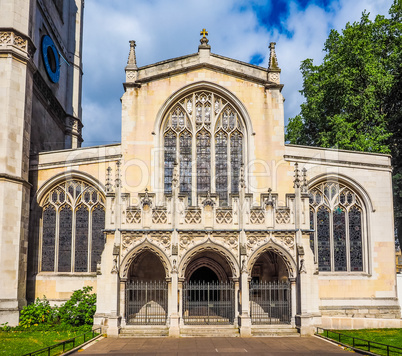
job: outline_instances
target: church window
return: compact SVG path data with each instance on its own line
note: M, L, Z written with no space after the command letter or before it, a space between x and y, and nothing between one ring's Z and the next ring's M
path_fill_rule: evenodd
M70 205L64 205L61 209L59 215L59 244L58 248L59 252L58 257L58 272L69 272L71 269L71 259L72 237L72 211Z
M359 195L343 184L336 182L325 182L317 185L311 188L309 196L310 210L310 229L314 231L310 233L310 245L318 263L318 267L319 271L347 272L348 271L363 271L363 236L362 232L363 218L363 205Z
M55 251L55 238L56 216L56 211L54 205L47 205L43 211L43 215L42 250L42 271L54 271ZM53 193L57 196L56 192Z
M240 167L244 162L244 150L245 140L243 124L239 113L231 104L218 94L202 90L188 95L175 103L165 117L162 125L163 133L164 159L164 192L169 195L172 191L172 184L174 161L178 162L180 181L180 193L187 195L189 204L197 205L197 195L209 192L218 194L220 206L228 206L230 202L230 194L239 194Z
M104 199L101 193L95 188L82 181L76 180L69 180L54 187L46 196L44 202L42 220L41 249L41 271L46 272L96 272L96 266L104 247L103 231L105 224L105 216Z
M207 130L201 130L197 135L197 187L198 193L206 193L211 190L210 181L210 176L211 168L210 164L211 158L211 144L210 135Z
M188 131L184 131L180 136L180 149L179 147L180 157L179 159L180 163L180 192L187 195L189 199L189 203L191 206L191 197L192 175L192 136Z
M166 193L172 193L172 183L174 164L176 160L176 134L172 131L170 131L165 134L165 140L164 163L165 169L164 184L164 188Z

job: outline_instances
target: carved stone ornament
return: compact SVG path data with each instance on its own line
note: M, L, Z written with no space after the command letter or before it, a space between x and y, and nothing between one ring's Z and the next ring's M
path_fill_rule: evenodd
M247 273L247 262L245 256L242 260L241 267L241 273Z
M113 274L117 274L118 272L117 260L117 256L115 256L113 260L113 266L111 272Z
M171 272L172 274L175 273L177 274L178 272L177 264L176 263L176 259L173 259L173 264Z
M302 273L307 273L307 271L305 265L305 261L304 259L300 259L300 266L299 271L300 275Z
M265 199L264 204L266 207L269 206L274 207L274 202L272 196L272 190L270 187L268 190L268 197L269 198Z
M206 198L202 203L205 208L205 206L209 206L213 207L215 204L214 200L212 199L209 191L208 190Z
M96 274L98 275L102 275L101 270L101 261L97 261L96 266Z
M145 191L145 196L142 198L141 203L142 207L144 208L146 206L150 207L151 209L152 205L152 201L149 196L148 192L148 188L146 188Z
M294 188L300 188L300 176L298 167L298 163L296 162L294 166L295 167L294 174Z
M307 175L307 169L305 167L302 169L303 179L301 189L302 193L308 193Z

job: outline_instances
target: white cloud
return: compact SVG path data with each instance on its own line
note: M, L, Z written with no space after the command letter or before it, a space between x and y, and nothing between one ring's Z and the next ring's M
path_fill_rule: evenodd
M286 18L281 19L281 23L292 35L283 34L275 27L268 28L259 23L258 16L253 9L253 5L264 6L264 11L270 11L270 6L263 0L206 0L202 2L194 0L177 0L173 1L157 0L121 0L117 1L103 0L88 0L85 5L84 34L84 66L83 99L84 145L103 144L120 140L120 98L123 93L124 69L127 59L129 46L128 41L134 39L137 43L137 59L139 67L159 61L196 52L199 44L199 31L205 27L208 31L212 52L244 61L249 61L254 54L259 53L266 56L262 66L267 66L269 41L277 41L277 57L282 70L281 82L285 84L283 93L286 99L285 106L285 119L298 113L302 98L298 91L302 88L302 78L299 70L300 62L306 58L313 58L315 63L319 64L324 55L322 49L330 28L342 29L347 22L358 21L364 8L373 14L386 14L393 0L334 0L329 12L312 3L302 11L294 0L289 3L289 13Z

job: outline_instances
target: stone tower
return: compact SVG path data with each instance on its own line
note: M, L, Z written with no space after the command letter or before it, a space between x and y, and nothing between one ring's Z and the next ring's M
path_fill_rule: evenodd
M35 183L35 174L29 174L30 156L34 153L50 150L81 147L81 133L82 25L84 1L44 0L0 0L0 119L2 126L0 133L0 270L1 277L0 300L0 324L7 321L11 326L18 323L19 311L26 303L27 258L28 250L28 231L30 210L30 192Z

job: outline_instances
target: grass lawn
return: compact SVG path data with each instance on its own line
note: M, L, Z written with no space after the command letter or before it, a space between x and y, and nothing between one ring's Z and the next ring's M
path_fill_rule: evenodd
M50 346L69 339L84 333L82 330L74 330L64 331L60 330L50 331L33 331L30 330L26 331L0 331L0 355L10 355L17 356L38 350L42 348ZM58 347L57 349L52 350L51 355L57 355L62 353L62 347ZM75 340L75 347L84 342L83 336ZM73 344L70 343L64 346L66 351L73 348ZM86 340L91 338L93 334L86 334Z
M402 329L362 329L358 330L333 330L342 334L340 342L353 346L353 341L351 337L354 337L362 339L376 342L397 347L402 348ZM387 355L387 351L386 347L373 344L370 349L372 353L376 353L380 355ZM367 342L355 339L355 347L364 350L368 350ZM390 355L402 355L402 350L398 350L390 347ZM334 333L329 332L328 337L329 337L339 342L339 335ZM326 333L323 334L326 336Z

